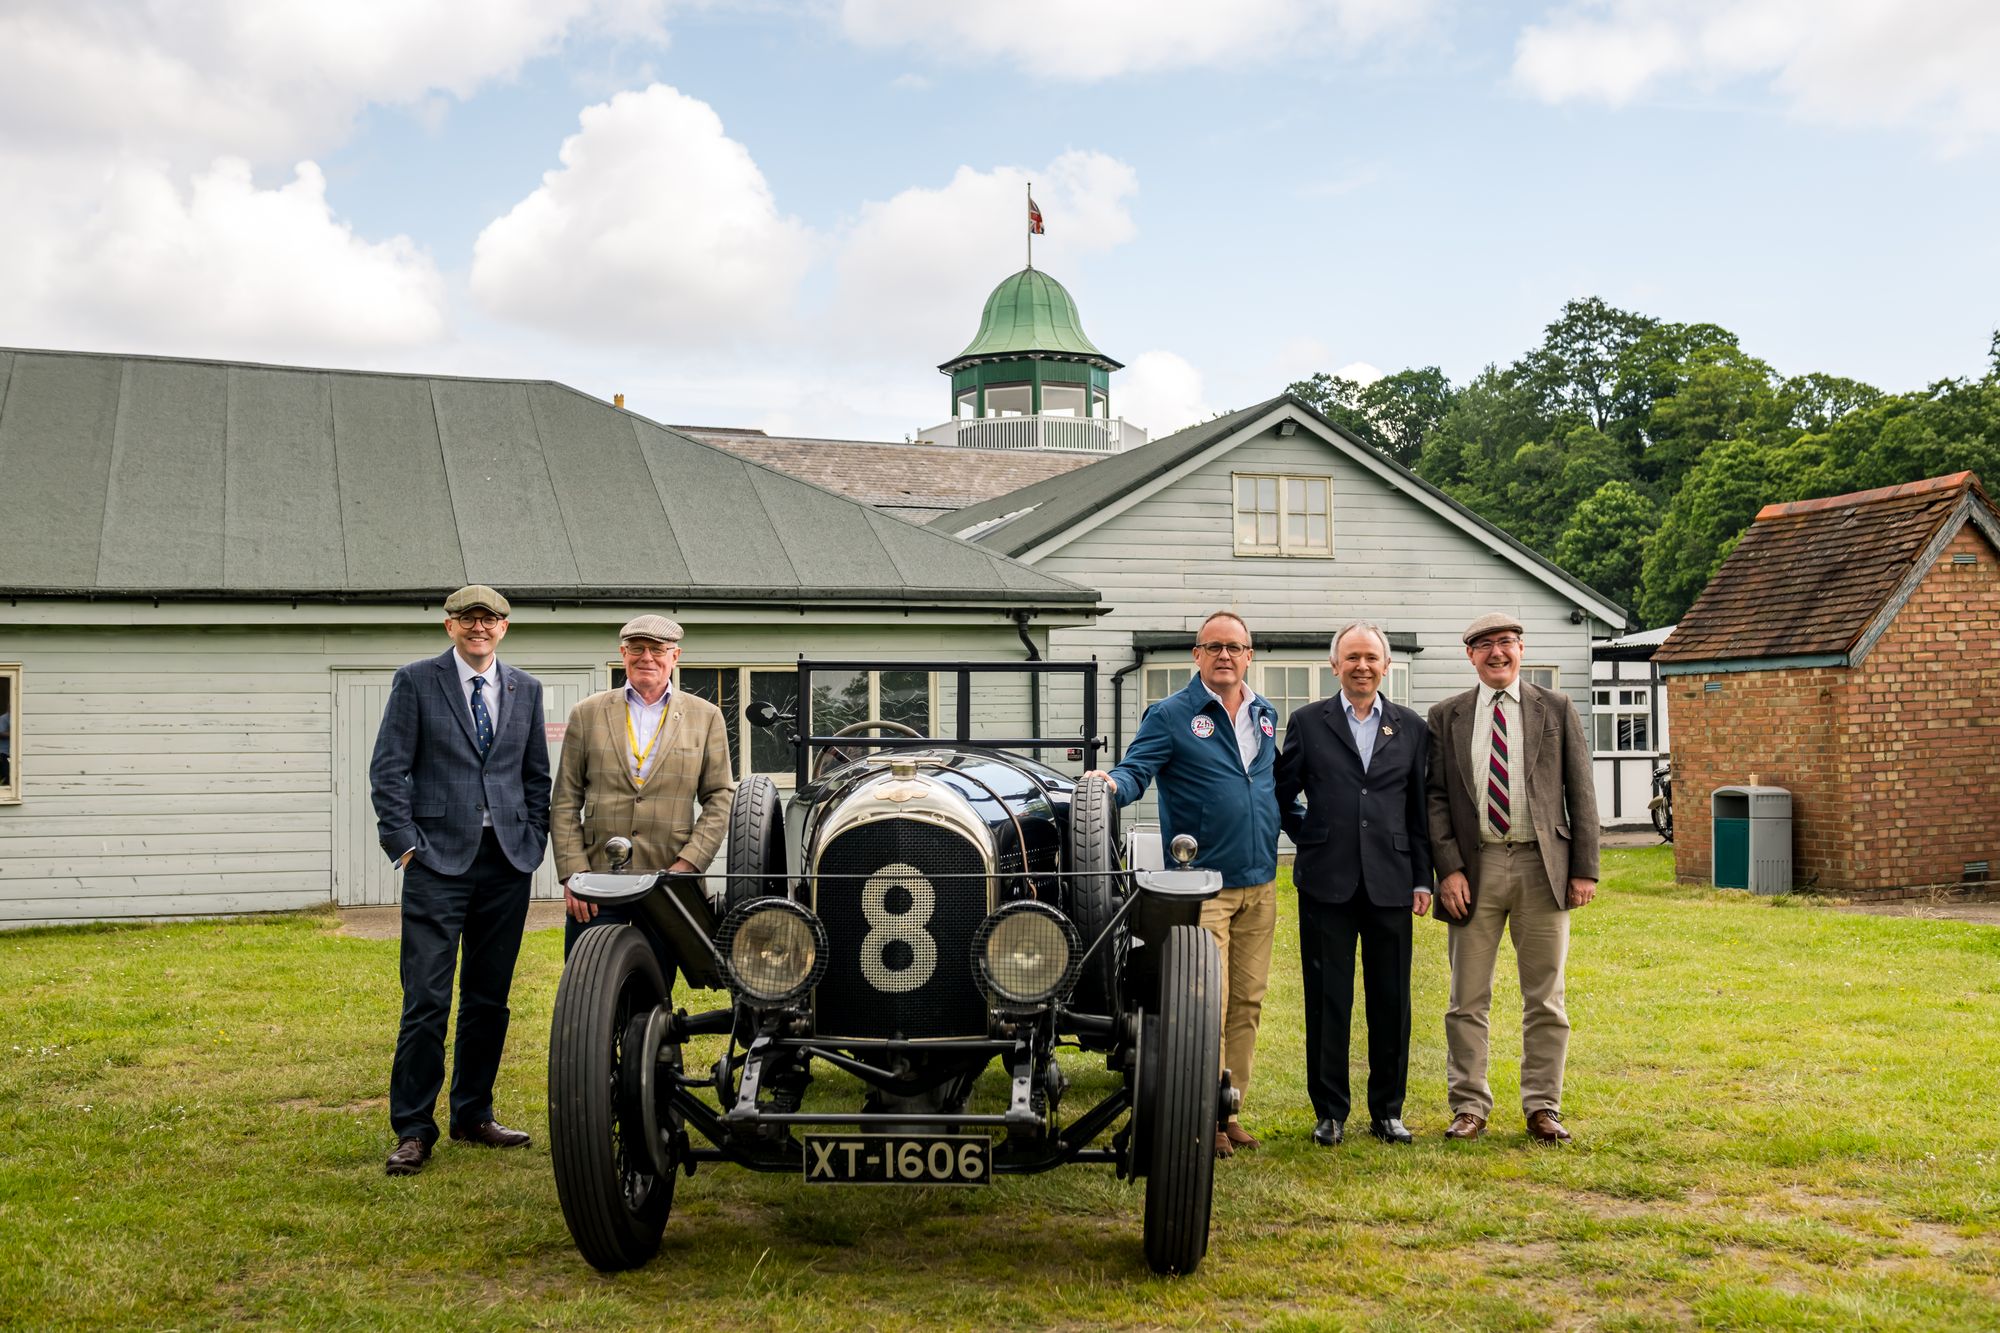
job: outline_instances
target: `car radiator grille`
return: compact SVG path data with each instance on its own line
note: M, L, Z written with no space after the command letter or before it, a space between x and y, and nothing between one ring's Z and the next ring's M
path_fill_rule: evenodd
M857 827L836 837L820 854L814 908L827 929L830 965L815 994L815 1030L820 1037L919 1039L985 1035L985 1005L970 971L972 937L989 910L985 866L979 848L955 832L913 819L887 819Z

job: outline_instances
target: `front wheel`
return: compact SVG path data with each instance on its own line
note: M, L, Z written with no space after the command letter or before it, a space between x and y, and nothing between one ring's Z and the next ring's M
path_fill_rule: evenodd
M1157 1012L1146 1016L1147 1038L1156 1045L1155 1078L1144 1108L1152 1122L1146 1140L1144 1224L1144 1248L1148 1264L1156 1274L1192 1274L1206 1253L1211 1215L1221 1047L1221 989L1219 956L1212 936L1200 925L1174 926L1164 941L1158 974L1160 988Z
M597 927L582 934L565 967L556 997L550 1041L549 1106L551 1153L561 1210L579 1250L590 1265L607 1272L638 1267L656 1254L673 1202L675 1177L668 1148L646 1142L646 1125L658 1123L639 1090L650 1083L640 1066L648 1017L667 1000L666 986L654 952L643 933L629 925Z

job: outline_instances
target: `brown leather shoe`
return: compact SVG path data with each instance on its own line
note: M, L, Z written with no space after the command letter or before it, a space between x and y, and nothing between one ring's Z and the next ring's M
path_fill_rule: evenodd
M1455 1116L1450 1126L1445 1132L1445 1138L1459 1140L1475 1140L1483 1135L1487 1125L1486 1119L1468 1112L1461 1112Z
M449 1133L452 1140L473 1142L491 1148L523 1148L530 1144L530 1136L525 1132L510 1129L489 1120L470 1127L454 1125Z
M1214 1154L1219 1159L1225 1159L1233 1156L1235 1148L1226 1132L1218 1129L1214 1138Z
M422 1170L430 1154L430 1148L420 1138L407 1137L399 1140L397 1146L387 1157L385 1171L389 1176L404 1176L416 1174Z
M1567 1144L1573 1141L1573 1135L1562 1126L1557 1111L1544 1108L1535 1111L1528 1116L1527 1129L1531 1138L1539 1142L1553 1144Z
M1261 1146L1260 1140L1246 1130L1235 1120L1228 1120L1224 1126L1224 1133L1233 1148L1254 1150Z

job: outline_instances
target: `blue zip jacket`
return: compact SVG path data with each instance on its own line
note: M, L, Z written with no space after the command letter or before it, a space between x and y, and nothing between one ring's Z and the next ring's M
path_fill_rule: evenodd
M1247 773L1242 764L1231 719L1197 674L1185 689L1150 707L1122 761L1110 771L1121 807L1142 798L1149 783L1158 778L1163 847L1181 832L1191 833L1201 845L1193 866L1218 870L1227 888L1259 885L1276 879L1279 818L1274 776L1276 711L1267 699L1250 691L1246 703L1262 735L1255 759Z

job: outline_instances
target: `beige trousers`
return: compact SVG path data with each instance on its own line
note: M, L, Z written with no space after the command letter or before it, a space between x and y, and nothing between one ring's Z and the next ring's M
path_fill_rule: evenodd
M1276 921L1275 882L1224 890L1202 905L1200 921L1216 941L1225 988L1222 1022L1222 1067L1231 1073L1231 1085L1246 1096L1251 1079L1256 1037L1267 987Z
M1524 1116L1542 1108L1559 1112L1570 1027L1564 1004L1564 973L1569 937L1569 912L1559 909L1536 843L1485 844L1480 851L1478 891L1472 917L1465 925L1449 925L1450 999L1446 1016L1448 1100L1452 1113L1490 1118L1493 1100L1488 1080L1489 1013L1500 939L1504 928L1514 943L1523 1002L1523 1050L1519 1083Z

